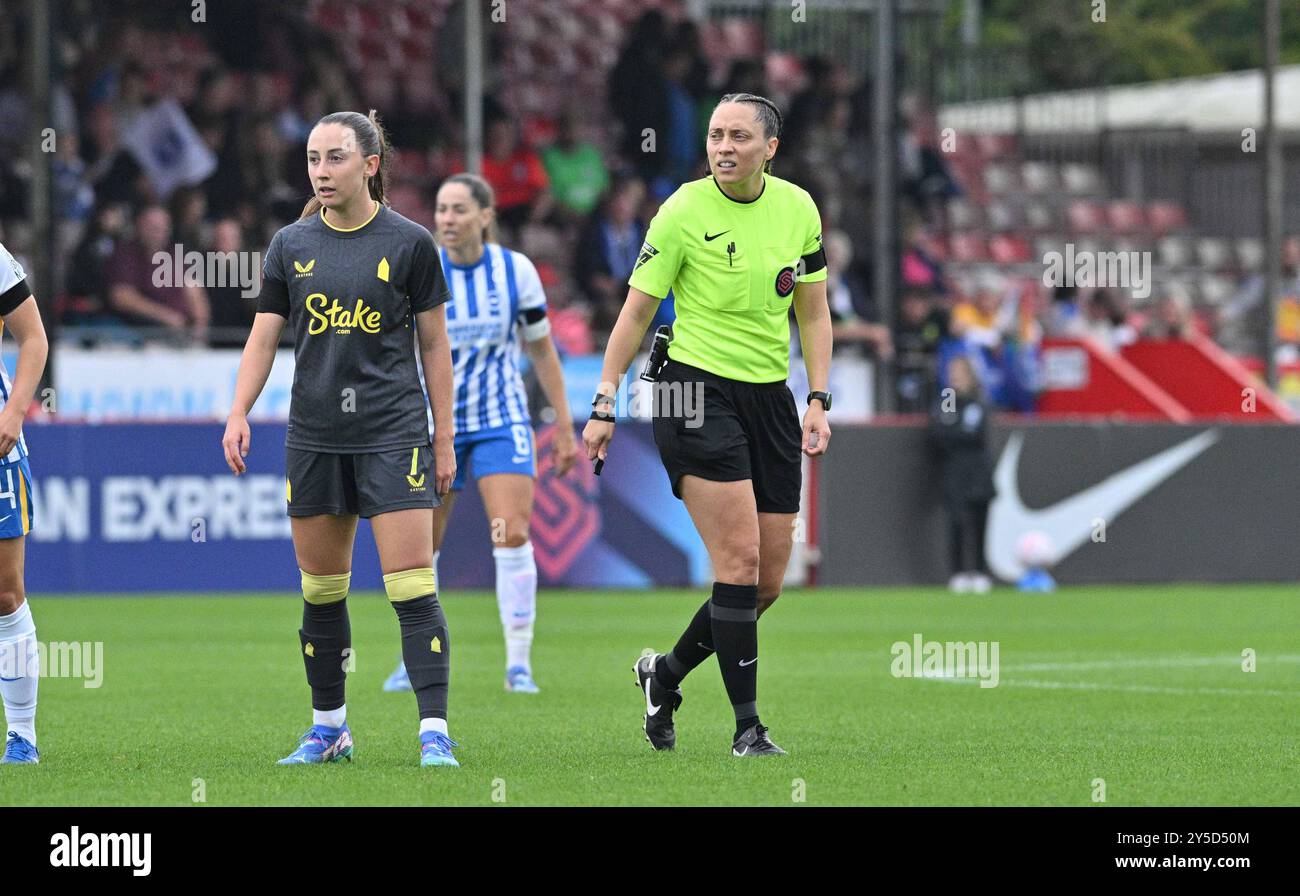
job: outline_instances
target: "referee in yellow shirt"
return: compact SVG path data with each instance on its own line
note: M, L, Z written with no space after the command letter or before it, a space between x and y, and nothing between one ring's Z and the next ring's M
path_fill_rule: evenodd
M737 722L732 752L736 756L784 754L768 737L757 710L757 617L779 597L800 503L801 451L812 457L825 453L829 442L827 378L832 345L819 214L808 192L769 173L779 142L781 115L771 100L752 94L724 95L711 116L706 142L711 176L683 185L665 202L652 222L631 279L629 293L609 340L591 419L583 432L589 460L605 459L614 431L615 393L662 299L671 288L675 297L674 337L656 387L654 436L675 495L683 500L708 551L716 577L710 598L698 611L671 652L642 658L636 665L637 681L646 698L645 734L654 749L673 749L676 739L672 713L681 705L680 682L714 651ZM789 337L788 312L793 300L810 387L801 429L798 408L788 386ZM702 406L658 400L679 395L678 389L703 397Z

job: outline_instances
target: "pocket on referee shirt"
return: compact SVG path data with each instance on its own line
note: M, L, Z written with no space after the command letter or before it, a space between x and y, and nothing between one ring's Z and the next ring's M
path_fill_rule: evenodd
M693 297L698 296L700 304L712 310L727 311L745 311L750 309L750 274L747 254L738 250L729 260L725 248L725 236L716 241L724 244L721 248L711 246L704 251L698 261L698 265L706 280L703 288L693 291Z

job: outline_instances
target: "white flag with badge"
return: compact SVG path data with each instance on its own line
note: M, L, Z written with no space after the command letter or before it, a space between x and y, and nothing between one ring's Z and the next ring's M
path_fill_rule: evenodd
M190 122L184 111L175 100L167 99L140 113L134 118L123 142L149 178L160 198L165 199L178 187L197 184L209 177L216 169L217 159Z

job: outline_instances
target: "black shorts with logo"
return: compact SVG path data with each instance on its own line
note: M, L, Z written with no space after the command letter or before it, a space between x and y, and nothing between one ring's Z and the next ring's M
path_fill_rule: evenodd
M669 359L660 373L653 422L655 442L671 482L674 495L681 499L680 482L682 475L694 475L712 481L752 480L758 512L797 513L800 508L802 427L794 398L784 381L757 384L733 380ZM681 393L698 388L702 384L702 403L680 398ZM663 386L681 383L680 393Z
M356 515L366 518L394 510L439 507L442 501L437 497L432 450L429 445L370 453L342 454L286 447L286 494L289 516Z

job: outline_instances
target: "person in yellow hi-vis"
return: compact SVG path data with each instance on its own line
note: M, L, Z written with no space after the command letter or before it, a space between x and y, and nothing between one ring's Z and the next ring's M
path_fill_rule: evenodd
M673 337L655 386L654 435L675 495L683 500L710 555L716 578L710 599L698 610L671 653L642 657L634 667L646 701L645 734L653 749L672 749L677 741L672 714L681 704L680 681L715 651L737 723L732 752L736 756L784 754L768 737L757 710L757 617L779 597L800 503L801 451L811 457L825 453L830 439L828 379L832 340L819 212L808 192L769 173L779 142L781 115L771 100L752 94L724 95L711 116L706 140L711 176L683 185L665 202L652 222L631 278L629 293L609 340L591 417L583 433L588 459L604 461L614 434L616 390L664 296L672 289L676 314ZM798 409L788 386L789 310L793 301L810 387L801 430Z

